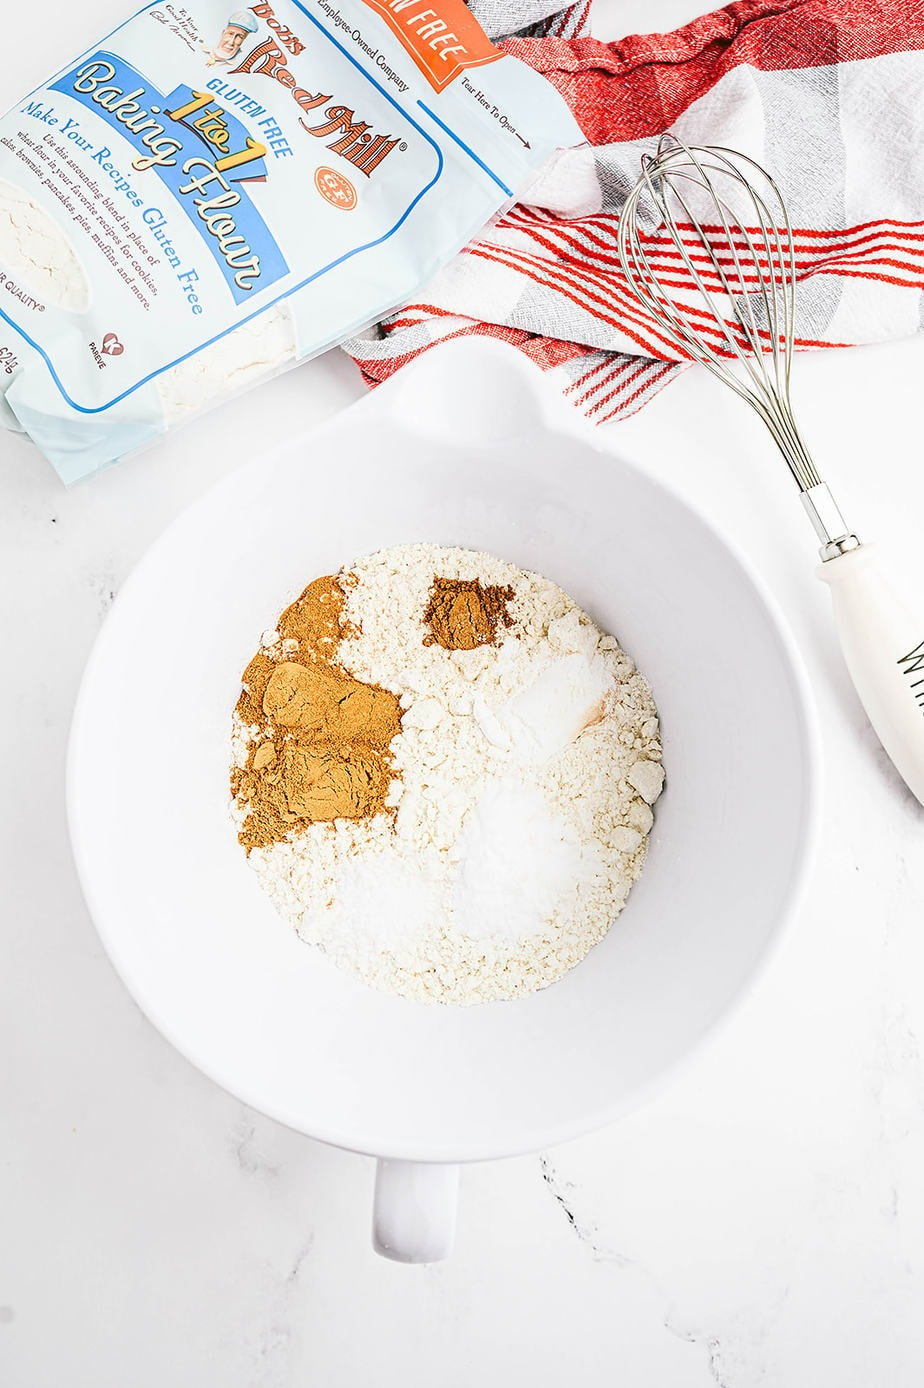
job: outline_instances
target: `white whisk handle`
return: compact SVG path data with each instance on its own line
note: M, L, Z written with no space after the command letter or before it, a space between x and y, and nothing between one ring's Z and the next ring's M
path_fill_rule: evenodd
M865 544L824 562L816 573L831 588L836 626L845 660L857 691L873 727L900 774L919 801L924 805L924 614L914 617L882 574L875 547Z

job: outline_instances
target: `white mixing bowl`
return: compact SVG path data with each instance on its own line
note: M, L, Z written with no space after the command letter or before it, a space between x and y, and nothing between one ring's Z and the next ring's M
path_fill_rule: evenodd
M89 662L72 729L68 799L74 851L90 909L114 966L150 1020L197 1066L248 1104L315 1138L381 1158L376 1239L381 1250L412 1261L440 1256L451 1242L453 1164L535 1150L604 1124L635 1103L724 1016L754 975L795 901L813 839L818 758L810 701L800 661L771 601L720 536L685 504L609 451L516 352L468 342L437 350L330 424L237 472L179 518L139 565L113 607ZM260 634L307 582L364 552L417 540L487 550L555 580L623 643L651 681L662 718L667 779L641 880L610 935L562 982L521 1000L463 1008L424 1005L369 990L301 941L265 898L239 847L228 814L229 722L242 671Z

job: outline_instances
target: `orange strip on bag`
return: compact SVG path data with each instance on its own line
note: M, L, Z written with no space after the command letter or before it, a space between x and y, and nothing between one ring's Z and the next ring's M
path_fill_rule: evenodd
M493 62L503 55L490 41L462 0L365 0L366 4L384 19L435 91L439 92L464 70Z

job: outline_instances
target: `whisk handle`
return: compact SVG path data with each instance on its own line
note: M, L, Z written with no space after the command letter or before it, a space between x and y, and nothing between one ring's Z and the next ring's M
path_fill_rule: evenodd
M896 768L919 801L924 805L924 613L914 617L883 575L875 546L863 545L823 562L817 574L831 589L836 626L845 660L857 691L873 727Z

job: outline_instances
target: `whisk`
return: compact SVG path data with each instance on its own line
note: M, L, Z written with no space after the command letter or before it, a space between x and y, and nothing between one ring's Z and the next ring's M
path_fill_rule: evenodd
M881 742L912 792L924 804L924 620L913 618L881 575L873 547L859 542L819 474L794 418L790 398L790 371L795 334L796 260L791 222L780 190L767 171L742 153L716 146L689 147L671 135L661 139L656 154L642 157L642 174L627 199L619 224L617 253L630 287L665 339L687 357L701 363L749 404L763 420L791 472L820 543L819 577L830 586L841 646L856 689Z

